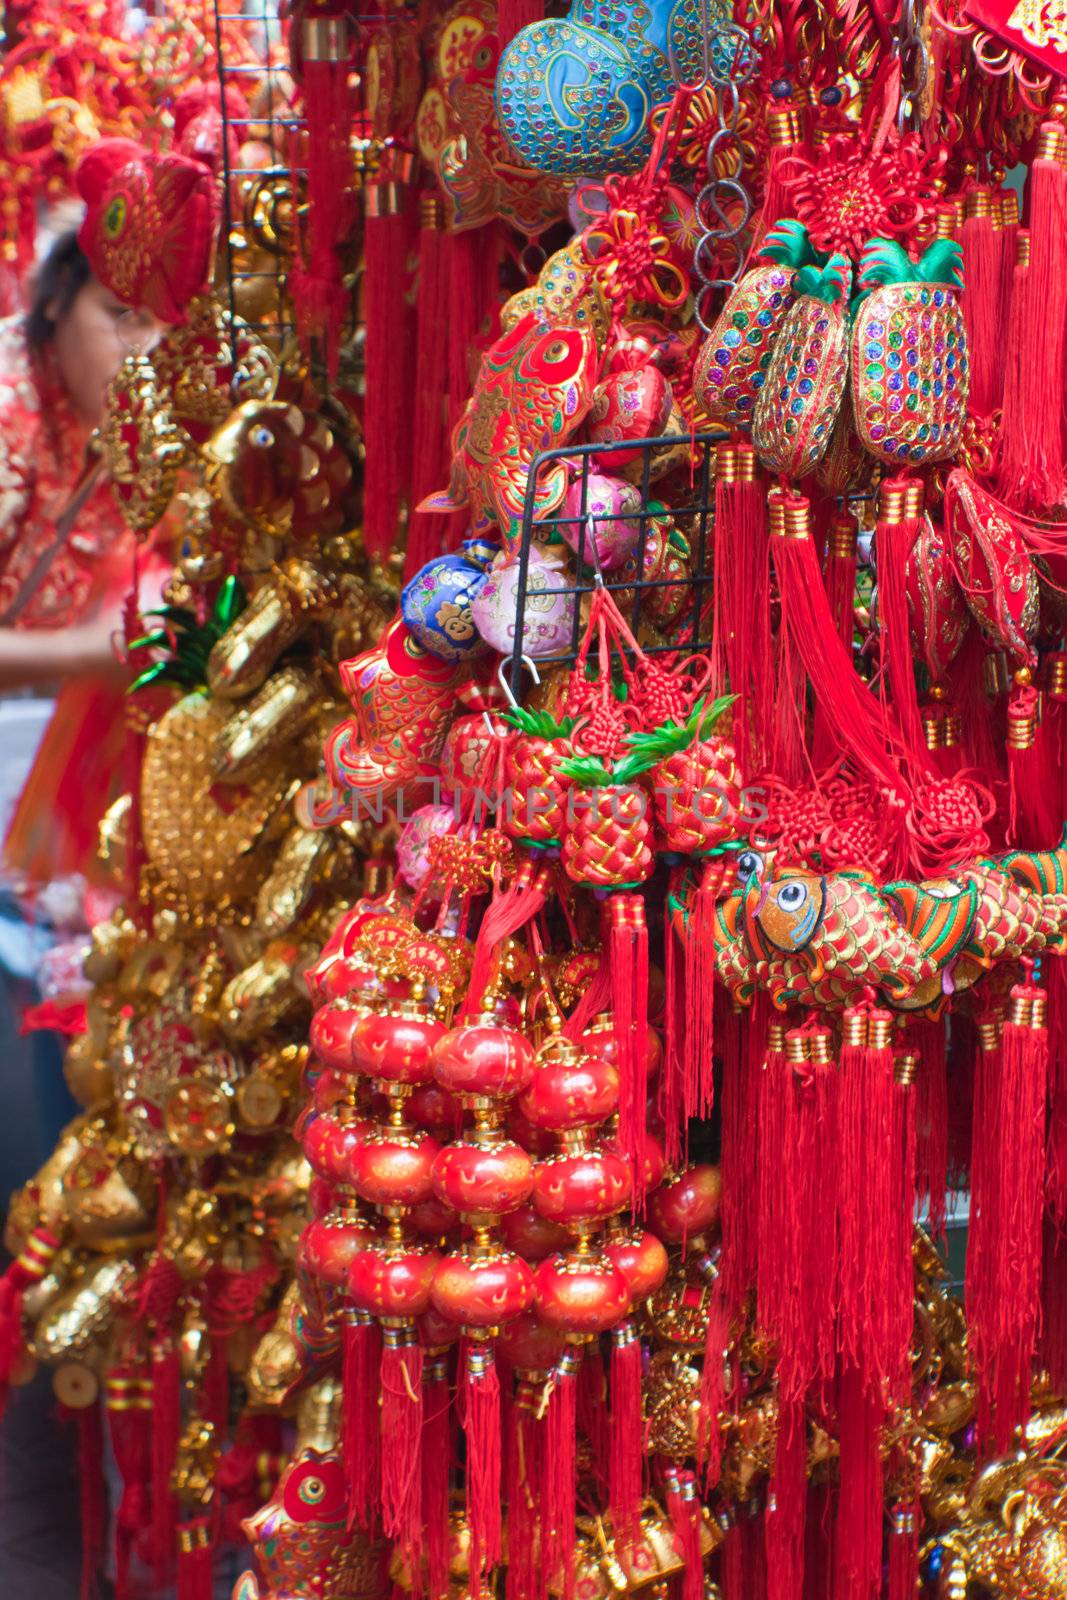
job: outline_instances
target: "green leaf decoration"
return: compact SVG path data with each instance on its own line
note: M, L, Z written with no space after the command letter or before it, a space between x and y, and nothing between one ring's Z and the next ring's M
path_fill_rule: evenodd
M959 243L951 239L936 239L927 249L919 260L914 276L920 281L931 284L942 285L962 290L964 285L963 272L963 253Z
M503 714L503 719L525 735L546 740L562 740L567 738L575 726L575 718L567 717L557 720L547 711L537 711L516 707Z
M867 242L861 256L858 278L861 289L866 292L878 286L915 281L916 268L901 245L895 240L875 238Z
M616 781L613 769L609 768L603 761L595 757L574 757L560 763L559 772L582 787L590 788L613 786Z
M146 613L146 617L159 618L166 626L153 629L132 642L129 651L162 650L169 652L165 659L153 663L134 680L127 692L134 693L153 684L170 683L191 691L205 685L208 658L213 647L232 625L245 607L246 597L240 582L231 575L220 586L210 617L201 625L194 611L184 607L162 606Z
M783 219L774 225L766 234L762 244L756 253L758 257L795 269L814 264L817 259L806 227L796 219Z
M847 298L851 284L851 264L842 253L834 253L822 267L807 264L797 272L794 287L797 295L816 299L826 304L833 304Z
M630 735L630 747L651 767L671 755L686 748L709 733L721 717L737 698L734 693L718 697L709 707L703 698L695 704L685 723L669 721L653 731Z

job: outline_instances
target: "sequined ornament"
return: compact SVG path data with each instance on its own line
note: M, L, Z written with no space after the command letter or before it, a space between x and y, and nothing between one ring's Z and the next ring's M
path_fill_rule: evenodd
M697 402L712 421L749 431L759 393L764 386L775 340L793 300L796 271L817 261L805 228L793 220L779 222L768 234L758 253L763 262L746 273L729 297L702 348L694 371L693 390Z
M962 284L960 247L951 240L935 240L916 265L893 240L871 240L863 253L857 282L866 295L855 316L851 344L851 382L856 431L865 449L893 465L921 465L953 456L959 447L965 420L969 381L966 328L958 297Z
M799 479L814 469L828 449L846 388L849 317L847 297L851 274L847 259L837 254L821 269L809 266L799 269L795 281L796 299L782 323L762 389L757 400L752 430L753 444L760 461L769 470Z
M670 99L676 85L671 66L683 82L700 72L707 24L696 0L651 0L650 4L605 5L604 0L574 0L566 19L548 19L523 29L502 54L496 78L496 103L500 128L516 155L539 171L571 176L636 171L644 162L652 145L650 114L656 104Z
M485 541L465 540L457 552L440 556L425 564L408 582L401 594L401 613L412 635L430 654L448 662L468 659L485 648L472 616L472 603L485 583L488 566L496 553L496 546Z

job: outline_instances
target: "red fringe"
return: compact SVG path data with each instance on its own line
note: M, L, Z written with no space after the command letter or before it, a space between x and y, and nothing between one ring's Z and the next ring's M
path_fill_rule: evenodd
M1038 512L1063 498L1064 478L1060 407L1050 403L1050 397L1061 394L1065 331L1067 327L1067 266L1064 259L1067 236L1067 175L1056 159L1038 158L1030 167L1030 266L1017 269L1008 333L999 493L1019 510Z
M1002 230L994 225L991 214L967 216L961 231L964 260L964 288L962 306L967 331L970 368L970 391L968 403L971 412L980 417L989 417L998 404L998 391L1003 381L1004 327L1002 323L1002 264L1004 237Z
M152 1368L152 1491L151 1558L156 1585L164 1584L175 1555L176 1501L170 1486L181 1430L181 1378L178 1351L165 1345L154 1353Z
M642 1375L642 1346L633 1323L628 1321L612 1331L611 1396L609 1464L609 1498L616 1538L621 1548L628 1549L638 1533L643 1489L643 1429L641 1379Z
M366 399L363 410L365 454L363 506L363 539L367 551L372 557L383 558L397 541L405 498L410 487L412 426L414 400L408 258L411 235L411 218L402 212L394 215L367 216L365 228L365 267L363 309L365 328L364 354Z
M1048 994L1049 1082L1049 1107L1046 1166L1046 1198L1049 1215L1058 1230L1067 1226L1067 962L1061 957L1050 957L1045 964L1045 984Z
M115 1381L115 1392L107 1407L112 1453L122 1481L122 1491L115 1515L115 1600L130 1600L130 1566L135 1540L150 1525L151 1513L149 1490L151 1475L151 1414L149 1408L128 1392L119 1392L120 1379ZM137 1385L136 1375L130 1374L130 1385Z
M481 920L477 933L463 1016L479 1014L494 962L499 955L504 942L533 919L544 906L551 879L547 870L523 864L508 890L496 894Z
M538 1561L537 1524L544 1491L544 1423L532 1413L536 1397L527 1384L522 1384L521 1395L509 1407L507 1466L508 1541L508 1563L506 1577L506 1600L527 1600L543 1591L545 1579L544 1566Z
M906 1504L897 1507L893 1515L893 1523L889 1544L887 1600L914 1600L919 1588L919 1554L922 1519L921 1507L916 1504Z
M452 1459L452 1423L447 1354L438 1352L433 1355L431 1364L423 1367L424 1393L422 1420L422 1506L428 1589L431 1600L438 1600L447 1591L450 1536L449 1519L449 1478Z
M38 1226L31 1233L19 1255L0 1278L0 1420L7 1404L13 1372L23 1349L22 1304L24 1290L42 1280L59 1246L59 1240L45 1226Z
M199 1518L179 1526L179 1553L177 1573L176 1600L213 1600L213 1545L209 1523L206 1518Z
M449 476L448 375L449 283L448 240L440 221L435 218L422 227L419 238L418 287L416 314L415 381L412 426L412 508L447 485ZM405 581L445 548L450 518L441 514L413 513L409 523L404 572Z
M692 1473L672 1471L666 1479L666 1499L676 1548L685 1563L679 1589L680 1600L704 1600L704 1576L700 1534L700 1505Z
M381 1365L381 1500L383 1533L401 1548L413 1569L417 1569L421 1554L421 1456L423 1413L423 1349L406 1330L386 1329Z
M470 1563L472 1575L490 1572L501 1560L501 1402L499 1381L491 1344L469 1346L467 1353L464 1392L464 1426L467 1443L467 1511L470 1534Z
M979 1434L1000 1452L1009 1448L1014 1428L1025 1421L1029 1411L1031 1365L1035 1353L1040 1316L1045 1109L1048 1067L1048 1030L1019 1019L1044 1001L1043 991L1024 983L1013 988L999 1049L981 1051L975 1095L971 1222L966 1267L966 1292L972 1348L979 1389Z
M919 531L918 517L901 515L899 519L878 521L876 529L876 549L883 695L889 688L901 736L910 755L921 766L927 762L925 737L918 704L909 631L909 619L905 577L906 565ZM889 480L881 485L880 495L893 490L905 491L902 480Z
M846 512L840 515L840 521L853 535L850 554L839 554L831 533L825 571L825 582L828 606L843 644L851 656L853 648L855 624L854 614L857 565L854 518Z
M931 1235L935 1238L945 1238L946 1202L948 1184L949 1112L945 1023L941 1021L919 1024L908 1030L919 1056L916 1092L917 1151L916 1198L927 1200Z
M1040 705L1039 693L1033 685L1015 685L1012 690L1007 711L1008 725L1030 725L1024 736L1031 741L1018 747L1008 738L1009 805L1008 839L1017 849L1047 849L1059 839L1063 824L1059 798L1063 753L1059 738L1059 718L1036 720Z
M522 29L542 19L544 15L544 0L499 0L497 34L501 53Z
M721 1213L722 1241L719 1282L725 1305L732 1311L739 1307L756 1278L757 1231L752 1222L757 1215L757 1164L760 1092L767 1035L769 1003L763 993L757 993L750 1010L743 1011L731 1004L723 1017L722 1143L721 1158L722 1184Z
M668 1166L679 1167L686 1163L688 1149L688 1124L682 1113L683 1050L686 1030L685 993L683 970L690 934L684 952L680 948L682 937L673 918L666 918L664 929L664 983L665 987L663 1057L657 1094L657 1110L664 1132L664 1153ZM683 868L672 868L668 898L675 895Z
M107 1501L103 1467L103 1431L100 1401L94 1401L91 1405L77 1411L78 1445L78 1475L82 1548L79 1600L90 1600L96 1590L97 1579L104 1556L107 1532Z
M834 1563L834 1600L876 1600L882 1587L883 1480L879 1444L885 1408L871 1391L863 1374L850 1364L841 1373L838 1394L840 1450L840 1491Z
M350 62L305 60L303 67L303 95L307 150L307 237L301 240L289 277L299 336L306 351L314 337L322 340L329 377L336 377L342 327L349 302L339 248L351 229L351 158L347 147L352 116L348 81Z
M722 867L719 861L707 861L704 866L700 883L691 901L691 913L686 931L684 974L685 1021L682 1039L682 1113L687 1125L689 1119L710 1117L714 1101L714 1040L715 910L722 883Z
M729 688L738 696L733 705L733 741L743 773L762 771L766 764L768 735L773 725L774 687L771 621L770 559L765 485L755 476L754 454L748 444L724 447L736 455L737 481L725 482L720 471L715 490L717 548L725 555L717 569L716 596L716 638L723 655Z
M767 1600L799 1600L804 1578L805 1520L807 1489L807 1452L805 1413L802 1401L780 1399L777 1442L771 1487L772 1495L765 1512L764 1533L767 1574Z
M611 1463L611 1435L609 1413L609 1391L607 1371L599 1346L590 1346L586 1351L576 1378L576 1425L578 1434L588 1444L588 1455L583 1462L583 1470L597 1483L598 1489L606 1492L610 1481Z
M615 893L608 900L608 952L612 988L614 1029L618 1044L619 1096L619 1148L632 1165L634 1197L639 1202L644 1188L644 1150L646 1127L648 1020L648 934L643 897L638 893Z
M1046 1222L1044 1233L1044 1254L1042 1284L1041 1360L1048 1370L1053 1388L1060 1392L1067 1384L1067 1238L1050 1223Z
M376 1524L380 1499L380 1431L378 1411L381 1330L367 1314L348 1309L344 1316L342 1342L343 1379L342 1449L348 1492L348 1524L357 1521L367 1529Z
M545 1440L545 1472L542 1505L542 1543L544 1576L547 1583L555 1585L565 1600L573 1600L575 1589L574 1557L577 1465L576 1452L576 1378L581 1354L568 1349L557 1367L548 1407Z
M700 1435L697 1441L697 1458L708 1488L714 1487L721 1474L723 1442L720 1417L726 1403L726 1352L730 1329L730 1320L725 1303L720 1277L709 1306L700 1386Z
M448 357L448 382L450 413L450 428L454 426L470 395L473 377L472 358L479 344L484 326L494 310L497 297L500 250L499 233L494 223L483 227L449 236Z

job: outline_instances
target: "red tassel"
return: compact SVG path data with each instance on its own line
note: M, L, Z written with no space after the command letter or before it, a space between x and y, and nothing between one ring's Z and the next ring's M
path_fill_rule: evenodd
M352 228L351 158L348 143L352 120L349 80L351 46L346 15L341 11L334 16L305 13L301 20L302 85L307 151L307 237L302 239L288 279L301 341L306 351L314 338L321 341L330 378L336 376L341 332L348 303L339 248Z
M580 1350L567 1349L557 1366L548 1406L545 1441L545 1475L542 1505L542 1541L544 1578L547 1584L554 1585L564 1600L573 1600L575 1589L574 1559L577 1463L576 1456L576 1409L577 1375L581 1360Z
M106 1398L112 1453L122 1481L122 1492L115 1514L115 1600L128 1600L130 1593L130 1564L135 1540L150 1524L149 1486L151 1479L151 1382L130 1369L114 1369L106 1378Z
M840 1489L834 1560L834 1600L875 1600L881 1591L883 1530L883 1478L880 1454L880 1434L884 1419L884 1409L879 1398L871 1392L864 1375L849 1364L841 1374L838 1397L840 1452Z
M684 977L685 1021L682 1043L682 1113L686 1123L693 1118L708 1118L712 1113L714 1097L714 1016L715 916L717 900L723 884L724 864L723 859L710 859L704 864L700 883L691 901L691 913L686 930Z
M1046 849L1060 836L1063 820L1059 803L1062 751L1053 736L1053 725L1039 719L1041 706L1038 691L1031 682L1016 682L1012 690L1007 711L1008 768L1010 801L1009 841L1019 849Z
M481 1007L494 961L499 958L504 942L533 919L544 906L551 881L551 874L543 864L525 860L520 864L510 885L506 890L495 895L479 925L468 985L468 997L464 1007L464 1015L477 1014Z
M836 514L829 525L825 578L828 605L842 642L851 655L853 648L855 621L854 615L857 560L857 537L855 520L848 512Z
M588 1444L588 1457L583 1465L587 1473L606 1490L610 1479L611 1439L609 1421L609 1393L607 1373L600 1349L592 1346L586 1349L576 1380L576 1425L578 1433Z
M927 1201L932 1237L944 1239L948 1182L949 1140L949 1110L945 1024L940 1021L920 1024L913 1031L918 1057L916 1104L917 1136L917 1167L916 1198Z
M50 1230L39 1225L32 1231L18 1256L0 1279L0 1419L6 1405L14 1370L23 1349L22 1322L22 1302L24 1290L41 1281L48 1271L61 1242Z
M343 1411L342 1432L343 1454L348 1493L348 1522L358 1521L364 1527L372 1527L377 1519L380 1491L380 1430L378 1412L381 1331L369 1314L346 1306L343 1316Z
M155 1582L160 1586L164 1584L175 1555L176 1502L170 1486L181 1430L181 1379L178 1352L173 1346L163 1345L154 1352L152 1367L152 1491L151 1560Z
M449 1518L449 1479L452 1457L452 1426L447 1352L435 1351L423 1367L424 1392L422 1438L422 1497L424 1536L429 1594L432 1600L437 1600L447 1591L450 1535Z
M714 1487L721 1474L723 1441L720 1419L726 1400L726 1353L730 1330L730 1320L719 1278L708 1311L700 1389L700 1435L697 1442L697 1458L708 1488Z
M1008 1450L1014 1428L1025 1421L1029 1410L1031 1364L1035 1353L1040 1312L1044 1162L1044 1125L1048 1067L1048 1036L1045 1024L1046 998L1043 990L1028 982L1014 986L998 1048L992 1023L985 1023L975 1096L971 1228L967 1253L966 1290L972 1347L979 1389L979 1432L1000 1451Z
M777 221L792 214L788 190L783 181L783 169L800 148L802 136L799 114L793 106L776 104L767 107L766 116L770 146L766 171L766 183L758 233L760 240Z
M887 1600L914 1600L919 1588L919 1554L922 1511L916 1504L901 1504L894 1509L889 1544Z
M412 424L414 401L410 315L408 300L409 275L407 259L412 225L404 212L374 214L371 204L386 205L395 188L387 184L368 187L364 253L363 319L366 327L364 353L366 400L362 413L365 448L365 477L363 499L363 538L368 554L382 559L398 541L404 501L410 485Z
M472 360L485 325L493 310L496 297L499 256L499 235L494 223L483 227L449 236L448 354L450 426L454 426L469 397L473 380Z
M967 331L970 372L969 410L978 417L989 417L998 405L1003 381L1005 327L1002 323L1002 259L1005 240L1000 226L999 211L994 215L999 196L977 184L966 196L966 213L960 237L964 258L962 307Z
M618 1044L619 1094L619 1147L632 1166L635 1199L640 1199L644 1183L644 1151L646 1122L648 1031L648 936L643 898L638 894L615 892L608 901L608 952L612 988L614 1029Z
M799 1600L804 1578L805 1522L807 1487L807 1452L804 1404L797 1400L780 1398L778 1431L770 1498L766 1509L764 1526L767 1576L767 1600Z
M1042 1283L1041 1359L1048 1370L1052 1386L1059 1392L1067 1385L1067 1237L1047 1221L1044 1232L1044 1253Z
M612 998L612 980L609 960L602 959L587 988L565 1024L563 1031L565 1037L572 1041L578 1040L593 1018L610 1009Z
M727 1530L721 1549L723 1600L747 1600L745 1589L745 1546L741 1527L735 1521Z
M421 1555L421 1456L423 1409L422 1373L424 1352L408 1328L385 1327L381 1368L381 1500L383 1533L400 1547L412 1569L416 1571Z
M888 688L892 696L893 710L905 747L920 766L926 764L926 741L920 714L912 658L905 574L906 565L919 532L922 488L918 480L908 483L899 479L884 480L879 489L879 518L875 533L883 697Z
M733 1006L726 1012L722 1088L722 1196L721 1207L722 1249L719 1280L725 1305L733 1312L755 1282L758 1236L752 1220L757 1216L757 1163L760 1093L767 1036L769 1003L763 993L757 993L750 1010L744 1012Z
M176 1600L213 1600L213 1545L208 1518L198 1518L182 1524L178 1528L178 1559Z
M522 29L542 19L544 15L544 0L500 0L498 7L498 19L497 30L500 52L506 47Z
M420 201L421 219L416 316L415 381L412 427L412 508L448 484L450 456L448 405L449 269L447 236L444 231L441 201L434 195L424 195ZM405 581L445 548L449 524L446 514L422 513L410 517L403 575Z
M638 1533L643 1487L643 1429L641 1383L642 1363L642 1347L634 1323L627 1321L612 1331L609 1498L617 1541L623 1549L629 1548Z
M78 1445L78 1474L82 1551L79 1600L90 1600L96 1591L97 1581L105 1550L107 1527L107 1502L103 1468L103 1435L101 1407L97 1400L90 1405L77 1411Z
M536 1415L539 1393L526 1379L520 1379L515 1399L510 1409L510 1424L508 1432L507 1497L508 1511L508 1562L506 1578L506 1600L526 1600L543 1590L543 1570L537 1559L537 1524L544 1493L544 1422Z
M464 1426L467 1443L467 1512L470 1535L470 1565L472 1574L487 1574L499 1563L501 1554L501 1493L502 1487L500 1386L491 1344L472 1344L467 1348L464 1396Z
M683 1054L686 1024L683 972L690 935L686 935L686 951L682 949L683 935L674 917L665 919L664 938L664 1017L663 1054L656 1105L663 1131L664 1154L668 1166L679 1167L686 1163L688 1147L688 1124L682 1113ZM668 904L675 902L683 869L675 866L671 871Z
M692 1473L672 1469L666 1476L666 1500L676 1547L685 1564L680 1585L680 1600L704 1600L704 1575L700 1533L700 1505Z
M1067 236L1067 175L1059 161L1064 131L1055 123L1042 124L1036 157L1029 169L1029 265L1018 273L1009 328L1008 365L1004 395L1000 492L1016 509L1039 512L1064 498L1064 476L1060 407L1054 399L1061 394L1067 311L1067 263L1064 258Z
M1049 1109L1047 1147L1047 1175L1046 1194L1049 1215L1056 1227L1062 1230L1067 1224L1067 964L1062 957L1049 957L1047 964L1049 1059Z
M734 703L732 740L744 773L765 769L768 737L773 723L774 689L771 620L770 558L765 487L758 481L756 458L749 444L719 446L716 458L716 541L723 558L719 563L716 587L716 640L724 655L727 681L738 697Z

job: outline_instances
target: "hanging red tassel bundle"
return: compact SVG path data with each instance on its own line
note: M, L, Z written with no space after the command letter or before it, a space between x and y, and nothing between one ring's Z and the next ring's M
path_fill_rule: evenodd
M18 1256L0 1279L0 1419L5 1408L15 1367L23 1348L22 1317L22 1298L25 1290L41 1281L49 1270L60 1244L59 1239L46 1226L40 1225L31 1232Z
M1009 330L1009 356L1004 398L1000 492L1017 509L1038 513L1060 500L1065 492L1061 430L1062 382L1067 316L1067 178L1061 161L1065 137L1061 125L1050 122L1041 126L1036 156L1029 169L1029 264L1015 280L1019 316L1012 315Z
M399 1547L412 1569L417 1570L421 1552L422 1526L422 1492L421 1457L423 1417L423 1351L411 1328L387 1326L383 1330L383 1346L381 1362L381 1510L383 1533Z
M857 563L857 536L855 519L846 510L834 515L829 525L825 574L827 601L839 635L847 651L852 652L855 624L854 613Z
M213 1543L209 1519L200 1517L181 1523L178 1528L178 1556L176 1600L212 1600L214 1591L213 1578Z
M471 363L484 325L489 319L498 292L499 238L496 225L491 223L479 228L449 235L448 356L450 428L454 426L468 399L472 381Z
M409 303L409 252L412 242L412 227L403 184L381 175L366 187L363 294L365 398L362 417L365 452L363 503L363 539L368 554L381 559L399 542L412 466L412 415L415 404L412 315Z
M412 482L411 504L414 508L448 482L450 457L448 402L449 257L441 200L431 193L420 198L420 227L418 259L411 460ZM449 523L447 515L422 512L411 516L405 550L404 581L445 548Z
M336 376L341 331L348 306L340 250L352 227L352 168L348 142L352 124L352 108L349 84L353 42L350 35L347 9L331 0L304 0L291 19L290 36L294 75L302 88L307 154L307 234L300 240L289 278L299 335L306 351L313 340L320 341L329 376Z
M693 1118L710 1116L714 1098L714 1020L715 924L716 904L723 885L724 861L714 857L703 864L700 883L691 899L691 913L686 929L684 972L684 1027L682 1033L682 1082L681 1111L686 1124Z
M881 1591L883 1534L883 1476L880 1449L880 1434L886 1412L879 1396L871 1392L866 1376L850 1363L842 1369L838 1386L839 1463L840 1483L834 1555L834 1600L875 1600Z
M967 1260L966 1289L972 1346L979 1387L979 1433L999 1450L1008 1449L1014 1428L1028 1416L1031 1366L1036 1349L1040 1312L1044 1170L1044 1132L1048 1063L1045 992L1028 979L1013 988L998 1045L994 1021L980 1023L982 1044L975 1095L971 1228Z
M780 1345L779 1390L783 1406L801 1401L813 1383L832 1377L834 1340L835 1229L827 1216L824 1176L838 1157L833 1141L832 1094L835 1077L832 1031L813 1017L802 1026L785 1034L785 1062L778 1089L782 1102L777 1225L779 1268L775 1302L762 1310Z
M1059 806L1062 752L1041 719L1041 699L1028 667L1017 670L1007 712L1007 730L1009 793L1009 839L1016 847L1044 849L1058 839L1063 819Z
M380 1432L378 1412L378 1383L381 1355L381 1331L370 1314L347 1306L343 1312L342 1355L343 1377L342 1449L348 1493L348 1520L370 1528L376 1520L380 1488Z
M969 408L978 417L990 417L998 403L998 391L1002 384L1004 341L1002 290L1002 264L1004 237L1000 224L998 196L987 187L977 184L965 196L965 218L960 234L963 257L964 288L962 306L967 332L970 375Z
M164 1584L175 1553L176 1500L171 1489L171 1475L174 1469L181 1430L181 1374L177 1349L169 1344L161 1344L152 1355L152 1427L151 1450L152 1461L151 1494L152 1499L151 1558L155 1583Z
M757 1165L760 1089L769 1022L767 998L758 992L748 1012L732 1005L725 1016L722 1091L722 1189L721 1212L722 1243L719 1282L726 1307L731 1311L739 1307L746 1293L756 1280L757 1230L753 1226L758 1190Z
M472 1574L488 1573L499 1563L501 1554L501 1493L502 1487L500 1386L491 1343L471 1343L467 1347L465 1366L463 1423L467 1442L467 1513L470 1536L470 1563Z
M723 656L729 685L737 697L732 708L733 724L732 741L744 773L762 770L766 763L768 736L773 723L773 642L771 628L770 560L766 491L757 476L757 462L750 444L719 445L716 455L715 520L717 561L716 604L716 639Z
M719 1277L708 1310L700 1387L700 1433L697 1443L697 1460L707 1486L712 1489L719 1480L722 1464L723 1441L720 1419L726 1400L726 1354L730 1328L730 1321Z
M577 1376L581 1361L581 1350L570 1348L562 1356L556 1368L548 1405L544 1448L546 1465L542 1505L541 1540L543 1574L545 1583L556 1587L566 1600L573 1600L575 1589L574 1555L577 1465L576 1450L576 1420Z
M115 1368L106 1376L105 1395L112 1452L122 1483L122 1493L114 1516L115 1560L115 1600L130 1600L130 1568L134 1542L151 1521L149 1490L151 1479L151 1379L129 1368Z
M949 1115L946 1036L944 1021L920 1023L908 1030L915 1042L918 1064L916 1096L917 1152L916 1199L927 1201L930 1231L934 1238L944 1239L949 1156Z
M1050 957L1047 964L1049 1062L1049 1108L1047 1142L1047 1166L1046 1197L1049 1216L1056 1227L1062 1230L1067 1224L1067 964L1063 957Z
M688 955L688 931L685 946L681 948L683 935L674 918L669 916L664 924L664 989L663 1056L657 1093L656 1108L664 1133L664 1154L668 1165L677 1167L685 1163L688 1147L688 1127L682 1116L683 1053L686 1035L684 970ZM668 907L676 906L685 868L674 866L671 870L667 898Z
M422 1511L428 1590L433 1597L441 1594L447 1586L449 1557L449 1479L453 1450L448 1351L436 1350L427 1352L423 1367L423 1396L421 1458L422 1474Z
M920 1531L922 1527L922 1509L916 1502L897 1505L893 1510L889 1546L887 1600L914 1600L919 1584L919 1565Z
M644 1148L646 1121L648 1032L648 935L643 897L639 894L615 892L607 900L607 948L611 979L613 1026L618 1045L619 1096L619 1148L632 1164L635 1199L639 1199L644 1189Z
M879 487L879 517L875 533L883 698L887 689L892 694L892 711L907 751L921 765L926 765L926 741L917 696L910 641L908 606L905 578L906 565L919 531L923 489L919 480L886 479Z
M1042 1275L1042 1310L1040 1359L1048 1371L1052 1385L1058 1390L1067 1385L1067 1236L1047 1220L1044 1232L1044 1251Z
M771 1487L764 1522L767 1580L767 1600L799 1600L804 1578L805 1521L807 1490L807 1448L805 1413L802 1401L780 1397L777 1438Z
M685 1563L678 1592L681 1600L704 1600L704 1576L700 1532L700 1505L695 1482L691 1473L671 1468L665 1476L666 1501L676 1548Z
M788 193L783 177L789 161L801 145L803 136L799 111L792 105L775 103L767 107L766 120L770 147L767 164L766 184L755 248L772 226L782 218L791 215Z
M78 1438L77 1457L81 1543L81 1561L79 1600L90 1600L97 1591L99 1575L105 1551L107 1530L107 1499L103 1468L104 1445L101 1408L99 1400L93 1400L89 1405L76 1408L60 1407L60 1413L64 1420L76 1420Z
M638 1533L643 1487L643 1431L641 1386L642 1370L642 1346L633 1322L628 1320L612 1331L611 1390L609 1452L609 1499L617 1543L624 1551L631 1546Z
M544 1421L537 1413L539 1394L526 1377L521 1375L509 1413L506 1485L508 1516L508 1561L506 1577L506 1600L527 1600L542 1590L542 1577L538 1562L537 1529L542 1500L544 1471Z
M544 907L552 881L551 871L542 863L525 858L520 863L508 888L496 894L479 923L463 1015L478 1014L490 978L493 962L498 958L504 942L528 924Z
M497 33L501 53L522 29L542 19L544 15L544 0L500 0L498 11Z

